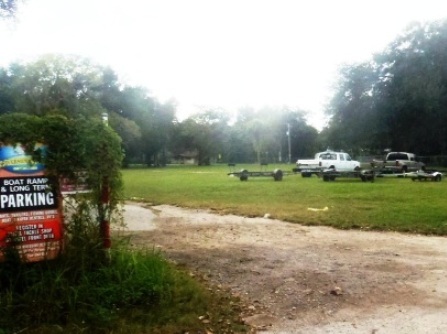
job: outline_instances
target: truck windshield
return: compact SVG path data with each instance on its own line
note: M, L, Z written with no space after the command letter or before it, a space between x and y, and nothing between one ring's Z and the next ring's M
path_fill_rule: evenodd
M409 160L407 154L403 153L390 153L388 156L387 160Z

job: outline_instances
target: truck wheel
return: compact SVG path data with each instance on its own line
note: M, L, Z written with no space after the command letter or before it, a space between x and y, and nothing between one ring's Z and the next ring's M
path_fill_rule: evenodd
M247 181L248 179L248 170L244 169L240 171L241 175L240 173L240 181Z
M273 173L274 180L277 181L282 181L283 175L283 174L282 170L278 169L275 169Z
M408 169L407 166L403 165L405 166L402 166L402 170L401 168L402 173L407 173Z
M375 175L374 171L368 170L364 170L360 172L360 176L363 182L369 181L374 182Z
M323 181L327 182L330 181L330 177L326 175L323 176Z
M435 176L434 181L436 182L440 182L442 178L443 177L439 174Z

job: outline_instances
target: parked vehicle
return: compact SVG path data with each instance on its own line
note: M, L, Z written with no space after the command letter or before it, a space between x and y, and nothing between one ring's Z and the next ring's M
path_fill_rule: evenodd
M379 172L384 173L403 173L412 172L425 169L425 164L421 162L417 161L416 155L412 153L404 152L390 152L386 155L384 160L378 160L374 159L371 163L372 167Z
M339 172L347 172L360 171L360 162L353 160L348 153L342 152L338 152L327 150L328 151L316 153L314 159L301 159L297 160L296 164L296 168L293 169L294 172L300 172L303 177L309 177L313 174L317 174L329 169Z
M415 172L409 173L408 172L407 177L411 177L412 181L418 180L420 181L425 180L423 181L431 180L436 182L440 182L442 179L443 174L441 172L437 171L424 171L420 170Z

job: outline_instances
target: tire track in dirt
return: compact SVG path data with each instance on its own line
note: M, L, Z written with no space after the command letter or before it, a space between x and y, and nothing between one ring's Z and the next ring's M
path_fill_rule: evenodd
M150 208L146 218L140 217L141 223L147 224L147 219L151 219L151 231L140 230L133 233L133 242L140 246L157 246L171 259L199 273L214 285L228 289L232 294L240 296L248 306L246 321L257 327L272 333L447 333L447 321L444 314L447 310L447 238L419 236L390 233L337 230L325 227L309 227L263 218L248 218L228 215L222 216L203 210L192 210L162 205ZM126 210L132 211L132 206L126 206Z

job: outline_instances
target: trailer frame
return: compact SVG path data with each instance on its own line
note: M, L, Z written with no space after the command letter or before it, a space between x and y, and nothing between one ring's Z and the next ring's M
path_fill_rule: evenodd
M406 177L410 177L413 181L419 180L417 181L426 181L430 180L434 182L440 182L442 179L443 175L441 172L437 171L418 170L418 171L406 174Z
M339 177L354 178L360 178L362 182L368 182L366 181L374 182L375 180L375 172L372 170L367 170L345 171L338 171L334 169L330 168L332 169L327 169L321 172L320 172L318 176L322 178L325 182L331 181L335 181L335 179Z
M240 181L248 181L249 176L250 177L273 177L274 181L282 181L284 175L288 175L288 173L283 172L281 169L277 168L272 171L262 170L262 168L266 168L267 164L261 164L261 170L259 171L249 171L246 169L241 169L239 172L231 171L232 167L234 168L236 164L229 164L230 170L230 171L227 175L231 176L235 176L239 177Z

